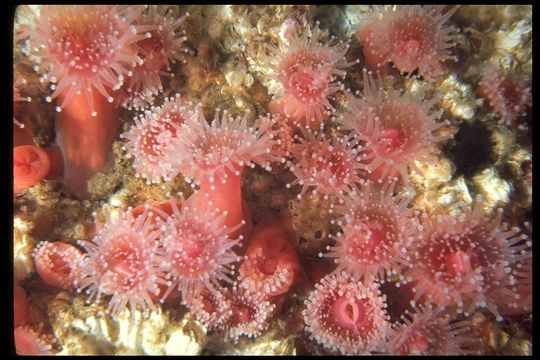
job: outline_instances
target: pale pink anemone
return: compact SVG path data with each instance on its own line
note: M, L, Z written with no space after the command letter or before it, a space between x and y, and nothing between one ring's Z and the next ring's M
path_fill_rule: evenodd
M263 294L267 298L278 296L287 292L298 276L300 265L298 257L294 248L290 243L286 232L281 225L281 222L273 222L268 224L258 223L249 239L244 259L240 265L237 279L239 287L247 289L252 292Z
M44 72L42 80L51 82L52 95L45 97L49 102L61 95L61 101L57 106L57 112L67 106L76 95L84 94L92 116L97 116L94 100L94 89L111 103L114 99L108 91L120 89L125 79L132 75L132 70L141 60L136 53L134 43L144 38L133 24L144 10L145 6L95 5L44 5L39 7L39 14L35 14L25 31L29 36L30 53L37 58Z
M372 180L380 181L400 176L403 181L408 182L408 168L416 169L416 161L431 161L435 159L433 153L436 149L436 144L441 141L447 139L446 135L436 134L436 130L448 123L435 121L442 115L442 110L435 112L432 109L439 99L424 100L407 92L401 93L390 86L379 76L375 79L365 68L363 73L364 83L364 90L361 98L350 96L349 111L341 116L336 120L346 128L354 130L363 143L362 152L363 159Z
M299 141L291 145L290 149L293 159L287 163L297 179L286 186L302 185L302 190L297 197L301 198L310 187L313 194L320 192L326 195L331 194L342 195L348 193L355 192L360 185L364 183L364 179L360 176L362 171L367 167L362 163L361 148L355 135L351 134L339 137L330 138L322 132L314 132L302 130L303 137L295 136Z
M180 17L173 14L174 8L170 5L149 5L147 10L133 22L139 32L144 34L145 38L136 42L135 46L138 56L142 59L143 63L133 69L131 78L125 83L120 92L119 101L123 106L129 109L133 108L140 109L154 102L154 97L163 91L162 77L173 77L171 65L177 62L185 62L185 53L189 50L183 45L187 39L185 32L180 29L189 14Z
M133 164L137 177L141 176L148 184L153 183L158 183L162 181L170 181L177 173L177 169L173 167L168 166L167 158L165 151L170 139L176 137L177 127L183 123L186 119L195 116L193 104L181 99L179 93L173 98L165 98L164 103L160 106L154 106L134 119L135 123L131 126L130 130L119 136L127 141L123 148L127 152L126 157L134 159Z
M80 277L74 281L74 285L80 293L85 288L85 294L90 295L88 301L95 299L99 301L102 296L111 296L107 309L114 314L119 314L128 304L131 311L138 309L144 311L156 309L152 299L160 293L159 285L166 285L165 274L161 268L165 258L161 255L159 250L161 245L157 240L160 236L163 214L157 215L158 209L146 207L143 213L134 219L131 209L113 216L105 208L106 220L104 226L98 223L96 236L90 241L80 241L79 243L87 252L76 267Z
M443 63L449 60L457 61L457 57L450 54L450 49L456 45L457 36L455 28L446 25L447 20L456 12L457 7L448 8L442 5L408 5L404 6L392 6L376 7L372 15L373 20L358 28L358 37L363 46L363 50L367 66L375 70L390 62L400 71L410 73L417 69L420 75L427 78L431 78L443 72Z
M36 247L33 252L34 261L36 270L46 284L67 290L71 289L75 280L77 279L78 275L77 263L82 256L82 252L77 248L71 244L59 241L55 242L41 241Z
M53 355L54 351L52 346L55 342L55 339L52 334L45 334L43 331L43 324L39 324L38 326L32 326L26 325L15 327L14 332L14 342L16 353L19 355Z
M184 297L186 306L191 314L199 321L204 324L206 328L210 331L220 330L224 329L225 324L231 315L231 304L227 296L227 289L218 287L211 291L205 287L199 294L189 293Z
M338 265L334 272L346 271L358 279L362 279L366 281L379 280L383 281L392 276L397 276L401 279L401 271L410 265L411 259L408 253L411 245L417 235L419 227L409 207L409 199L403 196L394 196L394 185L378 187L368 183L363 191L345 199L344 203L334 207L334 212L343 217L336 222L343 230L332 237L337 241L333 247L327 246L328 251L324 256L333 259Z
M175 287L182 292L183 301L185 304L187 296L197 296L206 288L213 294L217 292L221 283L232 283L231 276L236 263L241 259L232 248L241 244L242 238L230 238L230 234L238 229L242 224L228 228L223 224L227 214L216 211L211 201L206 203L204 207L196 207L193 195L190 199L184 201L180 209L172 202L172 215L168 218L163 230L162 242L163 246L163 257L161 266L166 274L167 285L168 289L162 297L164 300Z
M513 316L532 312L532 294L533 290L532 277L533 268L532 263L532 248L527 238L516 243L517 249L517 256L516 260L510 263L510 272L506 273L497 286L489 290L486 295L489 301L495 303L501 315Z
M482 199L479 195L471 208L464 210L455 216L434 214L423 222L423 235L418 238L410 252L412 256L411 267L405 273L407 280L412 281L415 294L412 303L429 303L439 306L455 307L457 311L469 314L477 308L485 307L496 316L498 320L502 319L494 299L503 295L504 291L500 286L511 269L511 264L529 256L524 250L531 244L519 228L508 229L506 223L501 223L502 209L498 210L494 216L484 217Z
M227 298L230 304L230 315L225 324L225 337L232 340L236 343L241 335L253 338L259 336L263 330L267 329L269 325L269 321L273 314L276 305L269 302L262 293L255 292L251 292L245 289L239 287L235 284L227 293Z
M350 46L349 42L337 41L332 37L326 44L322 39L324 34L317 26L310 30L306 30L301 34L292 33L286 41L280 40L279 47L270 46L270 53L264 60L269 70L268 77L274 80L269 87L269 92L273 95L274 99L270 105L270 110L289 116L297 125L317 128L328 113L335 110L329 100L335 92L343 88L342 84L336 81L337 77L345 78L346 72L342 70L357 62L347 62L345 56Z
M388 336L388 340L384 347L384 352L393 355L464 355L477 354L479 346L482 340L474 336L470 336L471 332L472 324L471 320L466 320L456 321L452 319L440 309L434 309L429 306L417 308L413 314L405 314L401 316L402 322L394 325L389 331Z
M220 117L218 111L210 124L206 120L200 107L195 107L194 115L187 118L185 122L175 127L176 131L176 136L169 139L167 148L165 152L169 166L182 173L189 182L194 181L198 183L203 180L212 182L226 182L229 174L237 175L245 165L253 167L257 164L271 171L270 162L275 161L281 161L281 157L271 154L271 149L274 143L274 135L270 129L272 125L270 122L260 122L253 125L248 125L249 112L245 113L243 117L231 117L225 109Z
M353 355L368 354L373 351L378 351L384 343L390 325L386 311L386 298L381 293L377 284L370 282L359 282L345 272L325 276L319 284L315 284L315 289L309 296L305 303L307 308L302 312L306 326L306 331L310 333L310 337L328 349L339 352L344 355Z
M531 93L531 89L525 86L524 82L513 75L505 73L502 67L488 66L483 71L481 80L479 81L477 91L479 96L485 100L487 107L493 111L499 119L499 124L513 125L519 117L525 115L532 104Z

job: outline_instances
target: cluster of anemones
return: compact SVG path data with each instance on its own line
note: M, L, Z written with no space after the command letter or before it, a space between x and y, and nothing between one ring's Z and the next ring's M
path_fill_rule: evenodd
M252 119L249 112L235 118L218 110L209 124L201 108L177 95L147 109L122 136L136 173L150 183L169 181L180 174L198 190L186 201L169 201L116 212L105 211L105 224L98 224L95 238L80 242L81 249L61 241L39 243L34 252L36 269L45 283L55 287L87 293L90 300L109 297L108 310L117 315L126 307L147 311L181 293L182 303L209 331L224 331L227 339L258 336L268 325L299 277L302 268L283 219L266 217L254 226L241 192L242 170L258 165L270 172L275 164L285 164L295 178L286 187L300 185L299 200L307 191L338 199L339 203L330 209L340 217L333 223L341 228L321 257L332 258L337 266L318 283L306 299L303 315L309 337L328 349L346 354L392 353L397 354L467 354L476 352L478 344L466 336L472 330L469 320L457 321L454 315L485 307L498 317L531 310L532 260L529 238L501 223L501 213L486 218L479 200L458 215L431 214L421 217L412 210L408 198L396 193L418 161L430 161L437 142L447 138L436 131L446 123L437 121L442 113L432 110L438 99L426 100L386 84L381 75L364 70L362 97L349 96L345 112L337 115L330 99L343 86L336 78L346 76L348 43L333 40L323 43L324 34L316 27L297 34L293 32L266 58L275 81L269 90L274 97L268 108L275 113ZM47 78L54 84L50 100L60 97L59 111L83 93L92 116L96 116L95 94L112 103L111 91L119 90L119 102L131 109L153 104L155 96L163 89L160 76L169 75L170 64L180 59L185 36L178 31L185 18L173 19L170 7L135 7L110 6L93 8L80 18L72 9L46 8L26 31L38 31L29 41L39 58L54 58ZM445 24L456 9L428 5L375 9L380 15L358 31L367 66L383 70L389 62L402 72L418 72L425 78L440 74L456 37ZM479 91L503 120L513 120L522 109L513 104L528 102L527 92L517 94L510 92L511 82L505 79L495 85L504 96L494 97L482 79ZM413 290L399 300L415 307L413 315L404 314L399 322L391 324L381 284L388 282ZM45 158L30 156L27 148L17 169L24 174ZM338 128L326 132L322 123L332 111ZM18 327L15 332L20 344L33 332ZM80 45L85 31L91 35L88 44ZM41 347L37 334L34 347ZM37 180L24 182L26 188Z
M228 237L236 228L227 228L224 224L225 214L216 212L211 203L204 209L194 207L194 197L182 202L172 200L162 203L152 203L114 214L106 211L105 224L98 224L96 235L91 241L79 241L84 253L74 246L63 242L44 242L39 244L34 253L36 268L43 280L49 285L68 290L84 291L89 301L98 300L104 296L109 298L108 310L117 315L127 306L132 311L136 310L145 311L155 309L155 303L166 301L171 293L177 290L181 293L183 304L210 330L224 330L230 340L237 341L240 335L256 336L266 328L280 303L278 296L287 292L293 283L299 268L298 258L288 239L286 232L278 225L271 223L257 228L250 238L245 258L240 264L237 281L233 282L235 264L241 260L233 248L241 245L242 237L236 239Z
M40 243L34 253L36 269L47 284L65 289L85 290L91 301L94 297L111 296L108 309L117 314L128 305L133 310L137 309L144 310L154 308L154 303L158 300L163 300L177 287L184 291L184 295L188 292L200 292L202 288L212 289L219 282L228 280L231 264L239 260L231 248L240 242L236 239L229 239L227 234L231 231L223 227L223 215L219 215L209 208L202 212L194 212L191 199L180 203L180 210L174 200L160 205L145 205L141 208L131 209L114 214L107 210L105 224L98 223L96 235L91 241L79 241L84 253L74 246L63 242Z
M116 98L110 94L123 87L133 100L138 98L149 99L162 89L160 76L166 74L163 69L169 71L171 62L182 59L182 54L185 50L181 45L187 38L178 30L185 17L174 19L170 14L171 10L170 6L122 6L116 5L94 6L90 5L74 6L40 6L40 8L18 38L28 38L28 52L36 59L43 71L43 80L51 81L53 94L47 97L48 102L60 96L60 100L56 110L60 111L68 105L75 96L83 93L93 116L98 115L94 97L101 93L110 103ZM126 105L138 106L138 102L129 102L121 96L118 101Z
M186 50L182 44L187 40L180 28L186 17L176 18L173 14L174 8L170 6L78 5L66 6L45 5L37 7L22 6L18 17L26 17L27 23L17 28L16 41L24 40L23 53L36 63L34 69L41 74L40 82L49 83L52 93L44 98L49 102L56 101L56 141L61 149L65 166L63 181L65 193L84 199L90 197L87 187L87 180L97 172L109 170L111 164L112 144L120 127L119 104L131 108L151 104L153 97L163 89L162 76L170 76L171 64L182 59Z

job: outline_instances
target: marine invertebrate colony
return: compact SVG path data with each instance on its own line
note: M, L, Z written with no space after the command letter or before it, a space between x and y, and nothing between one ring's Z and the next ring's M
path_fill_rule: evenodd
M202 7L190 5L31 5L17 7L13 38L14 174L14 329L16 351L21 354L233 354L440 355L530 353L532 299L531 156L531 93L532 12L528 6L492 6L489 24L481 19L488 8L421 5L392 6L236 5ZM466 151L476 141L475 154Z
M450 55L449 49L455 46L456 35L454 28L444 25L457 9L457 6L447 10L443 5L406 5L408 6L385 7L376 7L373 16L373 20L360 27L358 31L358 38L363 46L363 51L367 65L374 70L381 69L386 63L391 62L399 71L410 73L417 69L420 75L428 78L436 76L442 72L442 64L448 60L458 60L455 56Z

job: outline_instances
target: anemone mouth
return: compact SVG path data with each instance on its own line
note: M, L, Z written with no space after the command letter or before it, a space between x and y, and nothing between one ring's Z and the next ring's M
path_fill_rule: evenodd
M374 134L370 141L375 150L382 157L393 158L406 156L410 152L419 147L419 145L425 142L426 134L422 133L424 125L426 122L426 116L422 109L412 104L402 103L390 103L385 102L376 108L374 115L379 121L380 127L379 132Z
M280 76L281 81L286 90L292 94L297 99L303 102L312 103L320 102L320 98L325 97L329 87L329 84L332 79L330 59L323 53L313 53L302 50L289 56L282 62L283 72Z
M337 298L332 306L334 318L337 324L343 327L354 331L359 329L364 326L368 326L369 319L366 313L366 303L362 300L351 301L345 298Z
M435 25L433 21L427 14L420 13L415 17L410 16L403 18L398 17L390 22L389 36L393 41L394 50L391 60L398 69L404 72L411 72L418 68L422 62L427 60L436 50L436 46L433 32L429 29L434 29Z
M198 234L208 230L202 230L197 226L191 226L187 228L177 229L176 235L178 240L169 242L169 250L171 261L171 267L179 274L186 278L196 279L204 274L211 273L215 270L207 260L217 255L212 251L216 246L216 240L209 234L203 237L192 236L192 232Z
M357 217L348 223L348 227L345 231L349 234L349 238L344 239L348 252L351 256L353 262L367 262L372 263L373 257L379 261L384 261L395 257L395 243L399 241L399 232L395 223L392 218L388 217L387 214L379 214L375 212L366 212L359 218Z
M148 255L144 250L144 246L141 246L139 236L133 233L125 233L109 239L109 248L107 252L103 254L99 266L103 266L106 270L101 279L104 283L102 290L107 293L111 294L121 289L127 292L133 291L148 280L148 274L144 260ZM137 274L136 279L132 274Z

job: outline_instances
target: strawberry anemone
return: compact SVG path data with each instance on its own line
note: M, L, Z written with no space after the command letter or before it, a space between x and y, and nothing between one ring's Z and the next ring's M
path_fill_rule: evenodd
M168 145L168 141L176 136L176 129L175 125L179 126L184 122L186 118L193 116L193 107L191 103L181 100L179 93L173 98L165 98L162 106L156 106L146 111L137 118L135 118L135 124L126 132L119 136L127 141L123 148L127 153L126 157L134 159L135 176L145 178L148 184L157 183L163 179L169 182L178 171L168 165L164 149Z
M64 189L80 198L88 198L86 182L94 173L107 169L113 141L120 124L117 110L110 92L119 88L127 77L131 75L131 70L140 60L133 46L136 41L144 39L144 35L138 35L133 23L143 10L144 6L94 5L73 5L69 6L43 5L31 19L28 29L30 52L37 60L44 73L41 81L50 81L53 93L45 99L50 102L57 98L57 116L55 126L58 145L62 148L65 161Z
M510 264L511 271L500 281L499 285L487 294L488 299L494 303L501 315L508 316L520 315L532 312L532 249L521 250L519 259Z
M145 38L136 42L137 55L142 59L142 64L132 69L132 75L120 90L118 101L121 105L129 109L141 109L154 102L154 97L163 90L161 76L173 77L171 65L179 61L184 61L184 54L188 50L183 46L187 38L180 28L189 14L179 17L174 14L174 7L170 5L149 5L146 10L133 22L139 33L144 33Z
M14 192L19 193L36 184L46 177L50 169L50 160L47 152L40 148L32 145L21 145L23 146L18 146L13 149L14 183Z
M189 292L185 298L185 304L192 315L199 321L204 324L208 331L223 330L226 322L231 315L231 305L227 297L226 291L222 288L216 288L213 292L206 288L197 294Z
M239 287L245 288L254 293L261 293L268 297L272 297L286 293L292 285L299 270L300 265L296 252L290 243L285 229L280 224L273 221L266 221L268 222L258 224L254 229L250 237L244 260L240 265L238 279Z
M225 331L226 337L232 340L236 343L241 335L244 335L252 338L258 336L261 332L267 328L269 324L269 320L274 313L275 305L266 300L263 294L259 293L254 293L248 290L234 286L227 293L228 301L230 302L231 314L225 323Z
M138 308L143 311L156 309L151 295L157 295L160 290L159 285L168 285L161 267L165 259L159 251L160 247L159 239L160 226L155 224L162 224L159 216L155 214L159 209L147 207L140 216L134 217L131 209L119 213L114 216L105 208L106 220L104 225L97 223L97 232L92 241L79 241L80 244L87 252L78 263L77 270L80 276L73 282L78 292L85 290L90 302L95 298L99 301L102 296L111 296L107 310L115 314L119 313L128 305L132 312Z
M184 304L188 296L198 296L205 288L213 294L218 291L221 282L232 283L230 276L235 263L240 259L232 248L237 245L241 244L242 237L234 238L229 235L235 231L243 224L239 223L232 227L225 226L226 214L216 211L212 204L208 203L203 207L197 205L194 196L183 202L180 210L172 201L172 216L168 217L165 226L163 227L162 248L163 261L161 266L166 275L168 289L162 298L166 298L170 292L177 288L181 291Z
M480 97L485 99L487 107L494 112L499 119L500 124L505 124L509 126L515 125L517 119L525 114L531 105L531 89L525 86L525 84L516 77L511 74L506 74L502 67L488 66L483 72L482 77L478 84L477 92Z
M16 327L14 330L15 350L18 355L53 355L53 350L52 346L55 340L51 334L45 334L43 331L43 324L36 326L31 326L25 325Z
M176 127L176 137L170 138L164 151L167 158L167 166L182 172L188 182L195 181L200 187L195 196L195 207L203 209L210 202L217 208L226 213L225 222L226 227L233 227L242 222L246 225L229 236L235 237L242 235L247 236L252 226L249 211L242 198L241 189L241 178L245 165L253 167L257 164L271 171L270 161L281 161L280 157L272 153L272 148L275 143L275 136L271 128L271 122L265 121L259 121L250 127L247 122L249 111L242 117L231 118L225 110L220 117L218 111L210 124L208 124L200 107L196 107L194 116L188 117L182 125Z
M408 207L410 200L402 196L393 196L394 185L386 185L381 188L368 183L361 194L357 194L346 199L344 204L334 206L334 211L344 217L336 222L342 229L334 238L336 243L333 247L327 246L328 251L324 256L333 259L338 265L334 272L346 271L358 279L363 279L367 281L378 280L384 281L391 276L400 275L402 270L408 266L411 260L408 252L417 232L418 225L412 217L412 213Z
M451 55L449 50L456 45L457 35L454 28L446 25L447 20L456 12L457 7L448 8L438 5L407 5L405 6L392 6L376 7L373 15L373 19L358 29L357 36L363 47L364 58L367 66L374 70L380 69L384 72L387 63L391 62L395 68L402 72L411 73L417 68L420 75L427 78L431 78L440 74L443 70L443 63L449 60L457 61L456 57Z
M390 354L403 356L410 355L468 355L477 353L474 350L478 348L479 339L469 336L472 324L470 320L454 321L446 314L442 313L440 309L436 310L428 306L426 307L419 307L412 315L407 313L401 316L402 322L393 326L389 331L387 344L384 347L384 351Z
M74 281L78 277L77 263L81 258L83 254L78 248L70 244L62 242L52 242L42 241L34 250L33 255L35 262L35 266L36 270L46 284L67 290L71 289Z
M279 47L270 46L270 55L265 58L269 71L268 76L274 81L268 91L275 96L269 106L271 111L290 117L293 123L299 126L317 129L327 113L335 110L329 101L331 96L344 86L335 80L339 77L345 77L346 73L343 69L348 67L357 62L347 63L345 56L350 46L349 42L337 41L332 37L327 43L323 42L324 34L317 25L314 29L304 31L302 34L291 33L286 42L280 39Z
M456 216L434 214L422 223L423 233L411 250L412 258L411 267L404 274L412 283L415 295L411 303L429 303L439 306L448 306L466 314L470 313L478 307L485 307L495 315L498 320L502 320L495 299L504 295L504 290L499 286L511 270L511 264L527 258L527 253L521 252L531 244L519 228L507 229L507 224L501 223L502 208L494 216L484 217L482 199L479 195L471 208L463 210Z
M350 111L339 117L338 122L348 129L353 129L363 143L362 156L371 180L380 181L400 176L403 181L408 182L408 168L416 168L415 161L427 161L433 159L433 154L435 144L447 138L446 134L436 134L436 130L444 126L447 122L435 122L441 116L442 110L435 113L432 109L437 102L437 97L428 101L412 95L408 92L402 93L394 89L385 82L380 75L376 79L365 68L363 72L364 89L362 98L350 97L349 107Z
M290 187L298 184L302 186L302 191L296 196L300 199L309 188L313 188L312 192L314 195L320 192L326 195L331 194L342 195L348 193L355 192L358 186L365 181L359 176L366 167L362 162L361 149L357 139L353 134L329 139L324 133L314 133L310 131L301 131L304 137L296 137L300 141L291 145L291 152L293 159L287 163L297 179L285 186Z
M381 295L377 283L364 283L356 281L346 272L341 273L328 275L322 279L320 283L315 285L315 289L309 296L305 303L307 308L302 312L306 325L306 329L310 334L310 338L315 339L318 343L331 350L338 351L344 355L352 355L367 354L372 351L377 351L383 343L390 325L386 311L385 296Z

